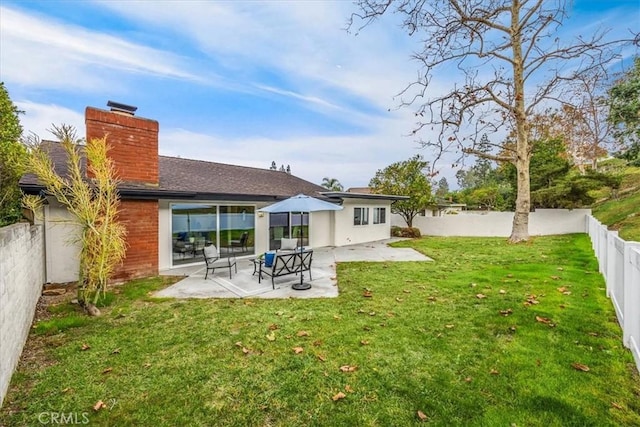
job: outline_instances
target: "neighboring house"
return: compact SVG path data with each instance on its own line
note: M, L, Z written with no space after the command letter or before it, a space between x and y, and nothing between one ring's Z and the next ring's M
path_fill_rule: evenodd
M208 244L215 244L224 256L232 252L237 256L253 256L279 247L281 238L298 237L302 228L305 247L340 246L384 239L390 236L390 203L405 197L341 192L327 192L325 188L294 176L286 172L163 156L158 155L159 122L135 116L133 112L116 109L109 111L88 107L85 112L86 134L87 141L108 135L109 155L114 161L120 181L121 209L120 218L127 228L127 255L115 278L119 280L155 275L160 271L188 264L202 262L201 248ZM47 197L42 220L45 228L46 282L71 282L77 280L79 246L74 240L78 230L69 212L51 197ZM257 209L301 193L343 205L344 210L300 215L261 213ZM49 151L57 172L64 177L66 157L59 143L49 142ZM34 175L25 175L20 182L21 189L27 194L43 194L43 188Z

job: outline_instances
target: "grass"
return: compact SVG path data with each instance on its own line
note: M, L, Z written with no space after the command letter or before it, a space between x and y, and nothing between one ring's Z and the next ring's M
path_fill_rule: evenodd
M38 425L38 415L44 411L85 414L92 425L343 426L379 426L420 424L423 413L428 425L503 426L640 426L640 381L630 353L622 346L621 333L585 234L536 238L524 245L508 245L503 238L426 238L402 242L399 246L411 246L434 258L435 262L344 263L337 266L340 295L337 299L297 300L154 300L147 293L167 285L159 279L131 282L117 291L111 305L103 309L103 316L57 333L31 336L41 354L42 363L22 363L0 414L0 426ZM75 314L59 309L58 318L71 317ZM100 400L106 406L96 411L91 408Z
M640 167L628 167L619 167L618 173L623 177L619 193L621 194L614 198L610 197L610 191L606 190L601 196L606 196L605 200L593 206L592 210L593 216L613 230L618 230L620 237L628 241L640 241Z

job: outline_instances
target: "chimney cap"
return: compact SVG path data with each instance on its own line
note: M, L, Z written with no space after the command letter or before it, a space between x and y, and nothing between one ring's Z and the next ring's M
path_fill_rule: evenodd
M111 108L111 111L118 112L126 113L127 114L134 115L136 110L137 110L137 107L109 100L107 104L107 106Z

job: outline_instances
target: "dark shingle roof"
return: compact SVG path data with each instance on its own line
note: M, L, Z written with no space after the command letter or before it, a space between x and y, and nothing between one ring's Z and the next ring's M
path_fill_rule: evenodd
M151 186L144 184L124 181L120 187L121 196L131 198L179 198L198 200L230 199L235 200L274 200L287 198L300 193L326 199L321 193L325 188L284 172L280 171L163 156L159 156L159 186ZM43 141L54 163L57 172L62 176L67 175L66 155L60 143L50 141ZM25 192L37 192L42 188L34 174L25 174L19 182Z

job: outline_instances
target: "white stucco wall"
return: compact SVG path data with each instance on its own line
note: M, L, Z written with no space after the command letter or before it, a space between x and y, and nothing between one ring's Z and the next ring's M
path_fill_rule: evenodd
M44 238L46 254L46 275L45 279L47 283L60 283L75 282L78 280L79 268L79 255L81 250L81 246L78 241L79 234L81 230L75 218L65 207L60 204L53 198L49 197L47 202L50 204L44 206L43 213L41 220L44 224Z
M492 212L470 213L466 212L455 215L447 215L440 217L431 217L415 216L413 223L414 227L418 227L423 235L444 236L508 237L511 233L514 212ZM529 235L546 235L576 233L586 232L586 216L591 214L591 209L537 209L535 212L531 212L529 218ZM399 215L393 214L392 225L406 227L406 224Z
M385 201L365 199L344 199L343 206L343 210L335 212L335 223L334 246L340 246L375 241L390 238L391 214L389 201ZM369 225L354 225L354 207L369 207ZM386 208L386 223L382 224L373 224L373 207L382 207Z
M170 202L166 200L159 200L158 223L158 246L159 244L158 253L159 258L158 263L158 267L160 271L168 269L172 267L172 246L171 223L171 217Z
M43 241L44 231L42 226L20 223L0 228L0 382L0 407L6 393L14 370L20 358L22 350L28 336L35 312L36 305L41 293L44 280L44 254Z

